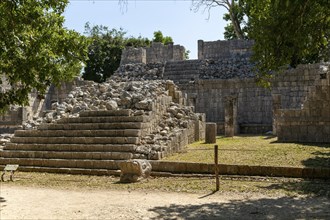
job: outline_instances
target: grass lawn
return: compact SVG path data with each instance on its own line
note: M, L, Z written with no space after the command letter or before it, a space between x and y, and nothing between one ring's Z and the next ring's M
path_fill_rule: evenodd
M178 177L165 178L167 177L151 177L140 182L128 184L119 183L119 177L111 176L98 176L76 175L41 173L27 172L16 172L14 178L14 182L8 181L0 183L1 186L19 186L39 188L48 188L74 190L124 190L132 191L136 190L149 191L178 192L201 193L211 193L215 188L215 181L214 177L194 177L190 178ZM260 193L266 195L271 195L275 196L279 194L284 194L288 196L307 195L315 195L330 196L330 186L329 181L323 180L305 180L297 178L254 177L221 176L220 183L220 192L228 193L232 192L237 193Z
M216 143L219 147L219 163L235 165L252 165L275 166L313 167L323 167L330 168L330 144L312 144L278 143L276 137L262 136L236 136L232 138L226 138L219 136ZM184 151L165 158L162 160L171 161L197 162L204 163L214 163L214 144L205 144L203 140L189 145Z

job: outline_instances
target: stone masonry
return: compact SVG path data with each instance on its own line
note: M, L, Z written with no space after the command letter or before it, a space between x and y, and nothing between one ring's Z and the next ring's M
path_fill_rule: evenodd
M174 61L185 60L185 48L182 46L178 45L174 45L171 43L167 45L157 42L152 42L152 44L150 47L140 48L135 48L129 47L125 49L124 50L122 54L121 63L121 65L127 64L138 63L164 63L168 61Z
M187 96L188 105L193 105L196 111L206 113L206 121L217 123L218 134L225 134L225 118L226 100L230 97L236 97L235 106L236 116L234 122L234 130L235 134L242 133L262 133L274 130L276 134L276 120L279 115L275 113L280 109L300 109L311 91L313 91L324 83L325 73L321 77L319 73L320 64L299 65L296 69L289 68L273 80L271 89L266 89L262 87L258 87L255 82L253 69L254 65L249 61L252 53L252 41L233 40L231 41L220 41L210 42L198 41L198 60L176 61L166 61L163 74L163 79L169 79L174 81ZM326 135L330 136L328 132L322 132ZM289 137L285 139L297 140ZM324 119L319 119L321 124ZM322 117L328 117L324 115Z
M323 143L325 142L330 143L330 64L319 66L319 70L311 68L308 70L314 73L318 78L319 84L309 88L307 95L302 103L299 107L287 109L285 108L276 110L276 119L275 124L279 141L288 142L310 142ZM307 70L303 76L304 77L309 77Z
M235 110L234 130L235 134L242 133L261 133L273 130L276 134L276 123L281 115L276 113L281 109L301 109L311 93L324 84L327 74L319 74L320 64L299 65L296 69L288 69L274 79L271 90L256 86L253 71L254 66L249 60L253 43L249 41L233 41L198 42L199 60L183 60L181 48L176 50L180 56L174 56L175 52L167 52L172 50L172 45L167 46L154 44L147 53L147 48L128 48L123 54L122 62L130 64L120 66L114 77L117 80L121 79L142 80L154 80L159 79L172 80L178 85L187 104L193 106L196 112L205 112L207 121L217 123L218 134L225 134L225 118L226 100L230 97L236 97ZM49 107L54 101L59 100L62 95L52 95L43 105ZM70 85L66 87L60 91L69 90ZM284 125L278 121L279 126ZM289 136L284 140L289 141ZM70 92L62 92L63 95Z
M140 159L156 160L168 155L179 151L188 144L197 140L204 139L205 133L204 129L205 117L201 114L194 113L193 108L185 105L186 101L184 95L172 81L158 80L143 80L137 81L126 72L126 80L119 78L121 74L119 70L113 77L106 82L101 84L88 81L77 83L75 87L61 102L53 102L51 106L52 110L44 111L43 117L35 117L25 123L24 130L16 130L15 134L0 152L0 165L11 164L19 164L22 169L52 172L69 172L97 174L107 174L115 172L119 169L119 165L123 160ZM126 70L130 68L122 68Z

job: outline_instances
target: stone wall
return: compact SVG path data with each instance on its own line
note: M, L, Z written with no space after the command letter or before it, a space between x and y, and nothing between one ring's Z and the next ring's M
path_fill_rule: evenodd
M166 63L164 69L161 64L152 68L142 67L135 65L129 66L130 71L126 71L128 76L137 76L142 79L155 77L173 80L187 96L187 104L195 107L195 112L202 112L206 113L206 122L217 122L218 134L225 134L225 123L226 100L233 99L233 103L236 117L234 130L236 134L241 133L264 133L273 129L274 109L283 108L300 108L306 97L310 91L320 84L319 64L307 65L300 65L294 69L289 69L276 77L272 84L272 89L267 89L257 86L254 78L253 65L249 62L249 58L241 56L239 57L226 57L220 60L203 60L171 61ZM274 97L281 97L279 104L274 102ZM141 74L137 74L141 68L149 70Z
M254 78L250 77L245 78L219 79L200 79L196 78L192 81L179 84L183 92L187 93L188 100L188 104L195 106L196 111L206 113L206 122L216 122L219 134L224 134L225 110L225 100L229 97L234 97L237 108L237 116L236 133L258 133L272 131L273 115L273 95L281 96L281 100L280 104L281 108L300 108L310 90L315 90L315 86L320 84L319 64L313 65L300 65L295 69L289 69L282 74L276 77L274 81L271 90L257 86ZM181 72L177 71L175 75L172 79L176 82L184 82L185 78L185 72ZM164 76L168 75L165 68Z
M11 133L15 131L16 129L20 128L24 121L26 121L27 115L26 109L22 107L12 107L10 111L3 115L0 115L0 134L3 133Z
M291 105L287 108L284 106L276 111L276 129L279 141L288 142L318 142L323 143L325 142L330 143L330 64L324 65L311 65L304 69L305 71L301 77L303 81L312 76L308 73L313 73L316 84L306 89L307 91L306 97L298 106ZM287 96L279 96L282 101L285 105Z
M129 47L124 49L122 53L121 61L121 65L127 64L138 63L145 63L143 64L152 63L164 63L168 61L178 60L185 60L185 49L183 46L170 44L166 45L163 44L158 42L152 42L152 45L149 47L141 48L137 48Z
M220 60L198 60L176 61L171 61L166 63L164 73L164 79L168 79L173 80L177 83L186 83L200 79L234 79L232 78L240 79L251 78L255 77L253 70L254 65L249 61L249 58L242 57L232 57L224 58Z
M62 83L57 87L53 85L49 87L45 95L41 96L36 92L32 92L29 96L29 105L22 107L13 107L4 115L0 115L0 133L11 133L23 125L24 128L26 122L32 120L36 118L44 116L45 112L49 111L52 107L52 103L56 102L60 103L64 101L70 92L77 86L80 86L86 82L82 80L77 78L71 82L66 82Z
M206 113L206 122L216 122L217 124L218 134L224 134L225 111L226 99L230 98L234 98L234 101L237 108L236 133L257 133L271 131L272 117L272 100L270 91L264 88L257 87L253 79L230 79L228 80L199 80L192 84L180 85L182 90L187 93L188 99L188 104L195 106L196 111ZM256 128L254 132L247 130L246 125L257 126L264 128L261 131Z
M142 63L147 63L146 49L144 48L139 48L127 47L122 51L121 60L121 65L129 64Z
M202 40L198 40L198 59L202 60L205 59L211 59L216 60L224 58L239 56L249 57L252 53L251 49L253 44L253 41L241 40L235 40L225 41L217 40L219 41L206 42Z

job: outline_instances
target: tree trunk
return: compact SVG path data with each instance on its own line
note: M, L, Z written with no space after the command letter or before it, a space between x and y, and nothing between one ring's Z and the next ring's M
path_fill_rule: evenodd
M244 39L243 31L242 30L240 26L240 24L237 18L234 13L233 14L231 7L229 12L230 16L234 29L237 39Z

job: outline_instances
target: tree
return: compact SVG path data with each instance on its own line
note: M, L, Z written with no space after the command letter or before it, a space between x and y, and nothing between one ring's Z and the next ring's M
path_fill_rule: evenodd
M243 39L248 39L248 25L249 27L248 21L244 20L244 16L245 18L246 16L247 5L244 3L246 2L241 0L239 1L234 3L232 7L232 13L234 13L234 17L238 19L237 20L238 24L240 24L241 32L242 30ZM230 40L233 39L238 39L238 37L235 31L235 28L231 19L230 13L225 13L223 17L224 20L228 22L229 22L225 28L224 35L224 39Z
M88 48L88 58L86 64L82 77L86 80L91 80L97 82L103 82L115 72L118 68L120 64L122 51L126 46L141 47L150 46L150 40L146 38L142 38L140 35L138 38L132 37L125 37L126 32L122 30L110 29L106 26L98 25L90 27L89 23L86 23L85 28L85 32L91 40L91 43Z
M152 41L155 42L160 42L164 44L165 45L172 43L173 43L173 41L172 37L168 36L166 36L164 37L162 32L160 31L155 31L154 33L154 37Z
M0 23L0 83L1 87L0 96L0 111L5 111L11 104L24 105L28 104L28 96L33 89L41 95L45 93L47 87L52 83L59 84L60 82L69 80L78 75L80 71L82 62L84 61L87 47L87 42L85 38L72 30L68 30L63 27L64 19L62 15L68 3L68 0L2 0L0 3L0 12L1 16Z
M235 0L192 0L192 8L193 8L195 12L200 10L201 8L205 8L202 10L210 12L210 10L214 7L224 7L228 12L229 17L231 21L231 27L226 28L228 29L232 29L237 39L244 39L244 31L242 30L242 26L243 16L242 11L239 10L243 7L243 3L238 3L241 1ZM229 36L227 37L231 37L233 36Z
M125 32L122 30L110 29L104 26L99 26L97 25L91 28L87 22L85 28L85 33L88 34L92 42L88 48L88 57L84 71L82 77L86 80L92 80L96 82L104 82L109 76L113 74L115 70L119 67L120 63L121 56L122 50L124 47L124 38Z
M250 7L247 13L249 20L250 27L249 32L249 36L255 41L254 48L254 54L253 58L256 63L260 79L266 79L272 76L275 71L279 71L283 67L295 67L299 64L318 62L322 60L329 60L330 43L330 5L328 0L320 0L316 1L306 0L266 0L262 1L254 0L247 0L247 3Z

